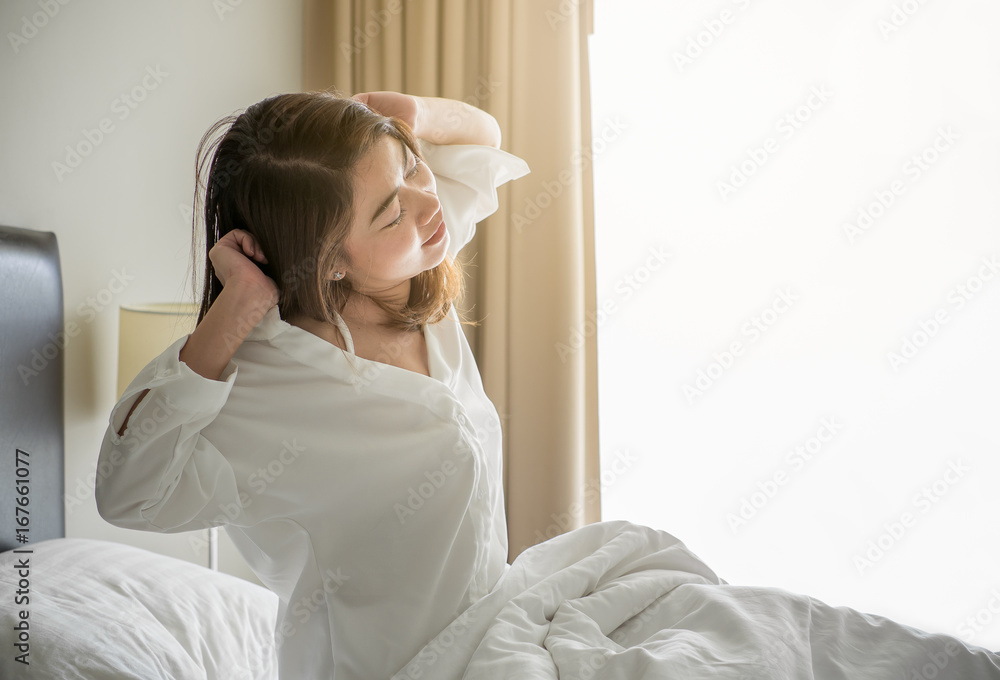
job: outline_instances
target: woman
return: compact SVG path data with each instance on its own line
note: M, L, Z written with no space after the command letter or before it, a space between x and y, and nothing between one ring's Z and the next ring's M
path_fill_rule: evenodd
M456 102L371 92L351 100L324 94L285 95L265 100L210 130L226 128L211 160L205 202L207 265L200 322L194 332L174 343L135 378L112 413L98 464L113 471L96 489L101 516L118 526L170 533L223 525L259 579L279 595L276 635L281 679L369 679L578 678L773 679L1000 678L1000 658L989 651L779 589L730 586L668 533L620 521L591 524L533 546L507 566L499 418L485 394L453 303L462 290L454 255L471 237L477 222L497 209L496 187L529 171L522 160L499 150L500 133L491 116Z
M281 678L353 678L389 677L471 604L487 593L509 566L502 492L499 418L484 389L453 303L462 292L462 273L453 256L472 238L476 223L497 209L496 186L529 172L524 161L500 150L500 127L487 113L458 101L375 92L347 99L323 92L274 96L212 126L199 147L198 186L215 133L224 130L212 157L205 190L205 283L198 326L155 359L131 383L112 413L99 460L114 470L95 490L100 515L116 526L171 533L223 525L250 567L280 597L276 633Z

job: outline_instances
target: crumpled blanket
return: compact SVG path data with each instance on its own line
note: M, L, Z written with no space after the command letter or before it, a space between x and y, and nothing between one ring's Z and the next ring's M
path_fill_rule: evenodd
M582 527L532 547L521 553L490 593L463 612L393 676L392 680L560 679L601 680L703 679L722 680L981 680L1000 679L1000 655L947 635L933 634L845 607L831 607L816 599L778 589L729 585L669 533L622 521L606 521Z

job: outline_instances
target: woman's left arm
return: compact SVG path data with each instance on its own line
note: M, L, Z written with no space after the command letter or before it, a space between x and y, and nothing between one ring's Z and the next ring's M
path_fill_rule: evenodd
M501 143L501 130L495 118L487 112L463 102L446 98L417 97L419 112L417 122L418 128L416 135L438 145L455 144L480 144L499 148Z
M393 92L370 92L356 95L352 98L360 101L383 115L400 118L410 126L416 136L438 145L459 144L477 144L500 148L501 132L497 121L487 112L461 101L443 98L411 96Z

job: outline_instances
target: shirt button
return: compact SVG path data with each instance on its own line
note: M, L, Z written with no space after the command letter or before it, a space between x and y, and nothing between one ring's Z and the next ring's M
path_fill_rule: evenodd
M457 418L458 423L462 425L466 425L466 419L464 415L460 414L459 414Z
M481 487L478 491L478 496L480 499L484 497L485 495L485 490L482 488Z

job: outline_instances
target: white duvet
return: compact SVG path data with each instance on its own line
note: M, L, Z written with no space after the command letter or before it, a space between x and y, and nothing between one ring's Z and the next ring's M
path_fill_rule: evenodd
M728 585L672 535L625 521L595 523L539 544L521 554L494 589L428 643L392 680L427 678L437 680L516 679L589 680L698 679L943 680L1000 679L1000 656L949 636L927 633L889 620L773 588L758 588Z
M928 633L887 620L776 589L728 585L669 533L615 520L589 525L530 548L519 556L494 588L430 641L392 680L510 679L611 680L671 679L972 680L1000 679L1000 656L952 637ZM12 552L0 555L0 593L5 604L0 610L6 650L0 657L0 677L48 680L166 680L179 679L244 680L277 678L272 636L277 602L273 593L243 580L130 546L83 539L57 539L33 545L31 587L32 650L30 670L14 661L9 634L15 622L13 593L17 586Z

